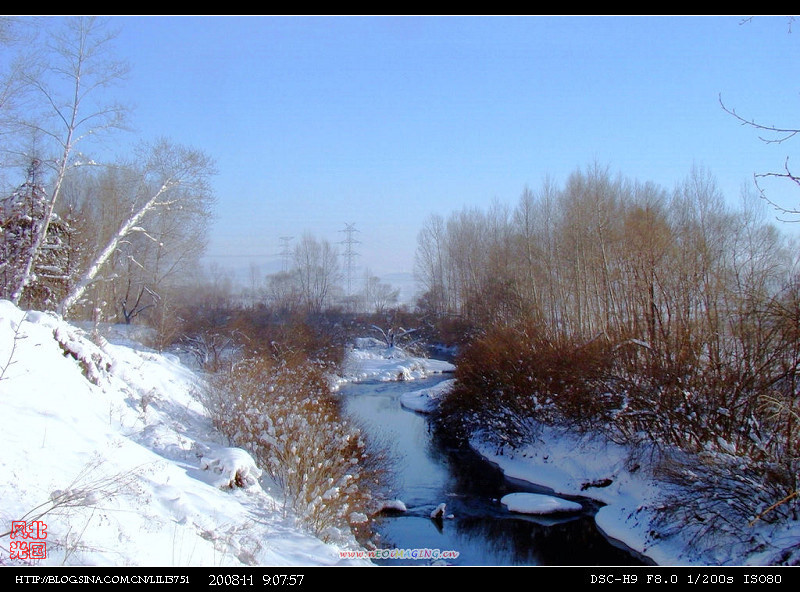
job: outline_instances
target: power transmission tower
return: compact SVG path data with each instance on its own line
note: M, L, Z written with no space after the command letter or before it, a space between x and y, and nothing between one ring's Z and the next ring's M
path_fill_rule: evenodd
M289 236L280 236L281 245L282 271L287 272L289 268L289 262L291 254L290 245L290 241L295 237Z
M352 295L352 282L355 266L354 262L358 254L353 247L361 242L354 238L354 234L358 232L355 228L355 223L346 223L344 229L339 232L345 232L345 239L340 244L345 244L345 250L343 254L345 271L346 289L346 293L348 296Z

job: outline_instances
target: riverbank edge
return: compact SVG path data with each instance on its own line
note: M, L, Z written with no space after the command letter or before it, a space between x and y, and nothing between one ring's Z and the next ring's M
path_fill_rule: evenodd
M685 565L675 550L648 547L644 520L631 521L632 516L641 514L648 498L648 490L656 485L635 474L642 469L632 472L625 466L627 455L622 447L587 436L582 437L546 426L539 426L537 442L513 451L492 444L484 437L478 435L469 440L469 446L486 461L498 467L506 477L549 489L555 495L584 497L604 504L595 515L596 525L603 535L657 565Z
M358 340L361 347L353 346L347 350L344 370L333 382L332 387L337 390L346 384L395 381L418 381L438 375L452 375L456 366L446 361L409 355L397 348L385 348L371 340ZM644 560L658 564L657 558L669 565L671 557L644 552L646 545L637 540L633 540L611 522L604 525L597 517L610 506L611 497L591 495L584 491L569 491L569 476L565 473L560 474L552 473L552 478L544 478L539 467L539 475L532 479L529 471L537 469L533 464L523 464L515 468L511 462L513 457L491 453L489 445L479 439L469 442L470 447L480 456L503 471L506 477L517 478L532 484L550 488L558 495L573 495L594 500L606 504L595 517L598 528L607 539ZM429 414L442 394L441 386L432 393L427 389L412 393L425 401L411 404L407 401L403 406L407 412ZM592 474L584 467L583 474Z
M513 450L492 444L483 434L476 434L469 442L469 446L487 461L497 466L507 477L550 489L557 495L585 497L604 504L595 515L596 526L608 538L619 543L659 566L761 566L774 564L786 541L800 542L800 525L786 525L782 528L751 526L754 537L768 542L766 550L756 552L731 537L729 541L721 537L705 543L697 542L689 529L671 529L663 524L654 528L659 509L666 501L665 491L671 487L674 494L675 485L668 485L653 475L653 466L629 447L616 444L596 435L582 434L550 426L537 425L535 442ZM658 532L677 530L677 534L661 539Z

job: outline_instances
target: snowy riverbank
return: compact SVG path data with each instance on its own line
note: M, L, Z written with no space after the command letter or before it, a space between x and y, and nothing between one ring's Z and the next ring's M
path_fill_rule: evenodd
M449 362L421 357L410 354L399 347L387 347L385 343L373 338L360 338L355 341L354 346L347 351L344 369L338 383L353 382L407 380L424 378L435 374L452 373L456 368Z
M498 448L477 437L470 443L481 455L501 468L507 477L522 480L549 488L557 495L588 497L606 504L597 513L595 519L598 526L605 534L660 565L671 566L696 565L764 565L776 562L783 550L800 545L800 523L776 526L761 522L753 525L741 524L742 537L715 536L705 540L697 540L689 529L683 529L669 537L660 537L653 526L657 511L666 502L665 492L668 487L647 469L647 458L637 462L629 449L604 440L586 435L580 436L562 429L540 426L536 443L513 451Z
M665 566L696 565L763 565L786 562L790 564L799 560L800 522L772 526L763 521L739 525L739 536L714 535L700 541L690 529L679 529L669 537L659 534L669 529L663 524L653 527L659 516L658 510L670 502L667 494L676 494L676 485L663 482L652 471L650 454L635 454L630 448L618 445L605 439L547 426L538 426L536 441L520 449L512 450L492 444L477 436L469 444L483 457L500 468L506 476L550 489L556 495L586 497L605 504L595 515L596 524L606 535L651 561ZM429 413L435 409L440 399L453 384L455 380L445 380L432 387L410 392L401 397L401 405L411 411ZM793 549L783 560L784 549ZM392 374L387 365L386 375Z
M203 386L198 376L172 356L95 338L50 314L21 311L7 301L0 301L0 402L3 407L3 429L0 433L0 470L5 477L0 487L3 501L0 522L0 565L186 566L295 565L371 565L365 560L340 561L339 551L352 543L326 544L297 527L247 453L222 443L198 398ZM12 530L12 521L24 521L27 528L35 524L43 558L33 559L29 551L21 552L21 533Z
M21 311L7 301L0 301L0 394L4 423L0 436L3 506L0 511L0 565L201 566L279 565L293 566L372 565L366 560L340 560L339 551L358 547L346 537L336 545L325 543L303 531L284 511L277 492L242 449L226 447L199 400L203 385L199 376L172 355L155 353L135 344L124 332L107 341L90 335L50 314ZM652 537L652 521L664 499L665 487L622 446L542 426L536 442L512 452L475 439L471 445L509 477L548 487L557 495L590 497L606 504L596 515L597 524L606 534L661 565L760 565L776 561L782 549L800 545L800 525L774 526L759 522L748 530L749 542L720 539L697 545L684 533L661 539ZM454 371L453 364L414 356L366 338L348 353L347 363L338 383L413 379ZM14 520L46 528L45 558L21 557ZM442 381L437 387L409 393L401 403L412 411L428 412L452 381Z

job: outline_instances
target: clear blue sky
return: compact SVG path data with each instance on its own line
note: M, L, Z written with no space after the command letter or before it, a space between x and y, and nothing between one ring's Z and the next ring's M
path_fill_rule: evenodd
M790 34L785 17L759 17L743 25L739 17L182 17L114 17L111 23L121 29L116 52L133 66L124 93L135 106L132 118L141 138L164 136L206 151L218 161L218 210L209 250L209 260L240 269L257 262L266 273L278 266L279 236L300 236L305 230L334 242L342 240L345 223L356 223L360 265L380 274L412 271L417 232L429 213L447 214L464 206L487 206L493 198L514 205L526 184L536 190L546 175L561 184L571 172L597 162L628 178L653 181L669 189L686 176L694 162L712 171L729 200L739 199L740 187L757 172L779 169L800 143L765 146L753 130L739 126L719 105L718 95L741 113L769 124L799 126L800 29ZM786 185L775 198L800 203L800 189Z

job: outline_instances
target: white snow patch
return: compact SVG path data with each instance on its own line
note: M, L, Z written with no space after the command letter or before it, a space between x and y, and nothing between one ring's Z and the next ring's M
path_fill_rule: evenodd
M501 503L507 507L509 511L513 512L531 514L548 514L562 512L577 512L582 510L581 504L553 496L540 494L521 492L506 495L501 499Z
M213 483L216 487L232 488L240 487L245 489L258 486L258 480L262 473L248 452L240 448L218 448L200 458L201 468L210 472L215 475Z
M430 517L433 519L439 519L445 517L446 507L446 503L441 503L431 512Z
M455 368L451 363L444 361L415 356L408 353L400 347L386 347L377 340L369 338L360 338L355 341L355 347L347 352L343 373L339 380L339 384L347 382L409 380L425 378L435 374L450 373L454 372Z
M402 500L396 499L394 500L385 500L381 505L379 512L385 510L395 511L402 512L406 512L407 508L406 504Z
M432 387L406 393L400 396L400 402L403 407L412 411L423 413L430 413L434 411L438 405L441 398L450 391L455 383L455 379L449 379L438 383Z

